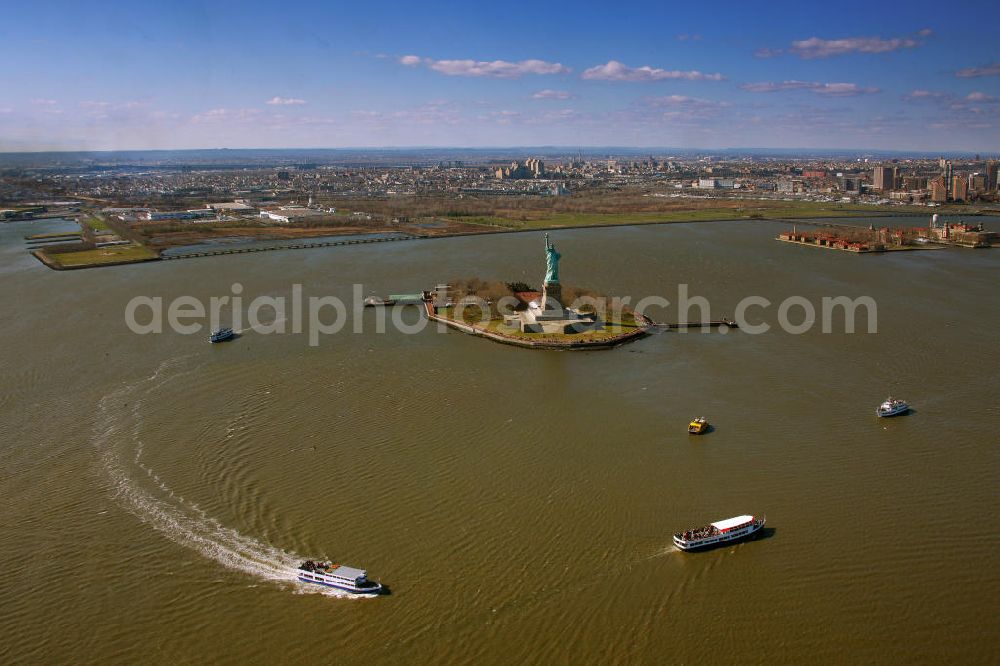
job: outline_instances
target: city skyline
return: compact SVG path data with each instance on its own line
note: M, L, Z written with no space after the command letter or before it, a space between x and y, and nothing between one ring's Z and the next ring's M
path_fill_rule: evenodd
M632 4L627 10L506 5L503 10L448 4L416 9L379 2L347 7L304 2L272 8L259 3L177 3L165 7L119 3L84 6L57 2L13 7L0 31L6 48L5 93L0 102L0 151L351 147L650 146L715 149L735 147L1000 152L1000 58L991 43L1000 25L1000 9L985 4L961 3L946 13L927 2L908 3L905 9L874 5L859 19L842 10L816 19L815 7L779 2L762 9L724 2L709 9Z

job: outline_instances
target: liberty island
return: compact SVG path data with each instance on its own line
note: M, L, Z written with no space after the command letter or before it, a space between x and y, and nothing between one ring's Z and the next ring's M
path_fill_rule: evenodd
M628 309L615 313L613 320L605 320L592 302L568 308L563 302L563 287L559 277L561 256L546 232L544 236L545 270L541 293L510 288L497 304L474 296L456 301L449 294L450 285L440 285L434 292L426 291L425 306L428 317L464 332L482 336L494 341L538 349L608 349L644 336L651 330L654 322Z

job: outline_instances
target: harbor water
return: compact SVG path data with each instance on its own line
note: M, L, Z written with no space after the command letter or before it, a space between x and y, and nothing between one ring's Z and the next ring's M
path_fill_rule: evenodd
M208 299L227 295L288 297L297 283L307 296L341 296L417 292L456 277L525 281L537 287L546 267L541 233L488 235L212 257L68 272L49 271L26 252L24 235L60 230L59 222L0 224L0 359L0 482L4 539L0 540L0 659L5 663L649 663L723 661L819 663L998 661L1000 638L991 628L1000 606L1000 532L994 530L1000 474L1000 382L995 359L1000 343L1000 251L961 249L862 255L795 246L773 240L786 224L747 221L552 231L564 283L634 299L658 294L676 304L679 284L710 303L710 318L733 316L742 298L760 295L773 305L752 308L747 317L771 325L770 332L668 331L607 352L547 352L510 347L431 326L410 334L391 324L377 333L379 312L416 328L419 308L365 309L360 322L309 346L307 333L265 334L247 326L233 342L210 346L206 332L137 335L125 325L125 307L135 296ZM820 308L823 297L872 297L877 305L877 333L869 333L865 316L846 334L842 315L799 335L779 327L778 304L797 295ZM306 557L366 568L392 594L363 599L294 583L293 568ZM740 514L767 515L767 528L759 539L700 553L678 552L671 534ZM914 405L908 416L878 420L874 409L891 393ZM686 424L702 414L714 431L691 438ZM684 320L671 306L647 311L659 321Z

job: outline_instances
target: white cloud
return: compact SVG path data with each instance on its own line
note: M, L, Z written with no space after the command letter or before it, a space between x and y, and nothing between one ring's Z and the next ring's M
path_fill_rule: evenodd
M983 66L967 68L957 71L955 76L962 78L972 78L992 76L1000 76L1000 62L995 62Z
M863 87L853 83L821 83L808 89L816 94L832 96L855 96L865 94L872 94L879 93L880 89L876 87Z
M692 107L694 106L706 108L710 107L715 108L720 108L730 105L727 103L700 98L676 94L672 95L651 97L646 97L643 101L651 106L681 106Z
M972 102L991 102L996 101L997 98L982 92L976 91L967 95L965 99Z
M438 60L411 55L406 55L399 58L400 64L411 67L423 65L434 71L450 76L467 76L474 77L507 78L511 79L530 74L538 75L559 74L567 73L572 71L560 63L556 63L535 59L529 59L516 62L502 60L486 61L477 61L469 59L455 60Z
M799 90L806 90L819 95L832 96L858 96L856 95L879 93L880 89L873 87L863 87L853 83L844 83L840 82L832 83L810 82L795 80L787 80L779 82L762 82L741 84L740 88L748 92L763 93L768 93Z
M948 97L947 93L931 91L922 89L916 89L903 96L904 100L941 99Z
M968 103L990 104L998 101L997 97L978 91L972 92L961 98L952 93L923 90L915 90L902 97L906 101L927 101L940 103L955 111L961 111L973 109Z
M816 37L812 37L808 39L793 41L789 51L804 59L814 59L854 53L885 53L903 49L912 48L922 45L920 40L908 37L902 38L883 39L878 37L855 37L829 40Z
M31 104L39 106L52 106L56 104L56 100L39 98L31 99Z
M296 105L303 105L307 103L306 100L297 98L283 98L279 96L276 96L264 102L269 105L283 106Z
M564 91L548 89L544 89L533 93L532 98L537 99L545 99L566 100L574 97L571 93Z
M635 67L629 67L616 60L610 60L608 63L589 68L582 73L583 79L640 82L648 82L665 80L712 81L722 81L725 77L718 73L709 74L694 70L689 71L669 70L647 66Z

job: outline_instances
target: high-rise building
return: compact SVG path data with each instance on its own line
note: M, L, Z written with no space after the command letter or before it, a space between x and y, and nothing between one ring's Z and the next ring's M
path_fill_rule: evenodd
M888 192L895 189L896 171L896 167L876 167L874 170L874 180L873 185L875 189L884 192Z
M495 170L495 176L499 179L524 179L539 178L543 177L545 173L545 169L541 160L533 158L522 162L513 161L509 167L500 167Z
M998 163L995 159L987 162L986 167L986 181L987 191L996 191L998 188Z
M943 175L930 180L929 185L931 192L931 201L939 203L943 203L947 201L948 195L948 189Z
M953 176L952 181L951 196L954 201L966 201L968 198L968 181L964 178L960 176Z
M951 161L945 161L944 166L943 164L945 182L948 192L949 197L953 196L953 166Z

